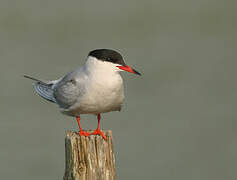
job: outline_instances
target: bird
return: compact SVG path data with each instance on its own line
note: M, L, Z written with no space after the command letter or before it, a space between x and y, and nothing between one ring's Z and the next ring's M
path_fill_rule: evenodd
M79 128L79 136L99 135L102 136L105 140L107 139L103 132L101 131L100 126L101 114L113 111L120 111L124 100L124 91L123 80L119 72L126 71L137 75L141 75L140 73L130 66L125 63L121 54L117 51L110 49L96 49L89 52L85 64L66 74L66 75L59 79L50 81L40 80L24 74L24 77L35 81L33 85L35 92L40 96L50 102L57 104L60 110L60 112L66 115L71 116L76 118ZM82 114L92 114L97 116L98 126L92 133L87 132L83 130L80 122Z

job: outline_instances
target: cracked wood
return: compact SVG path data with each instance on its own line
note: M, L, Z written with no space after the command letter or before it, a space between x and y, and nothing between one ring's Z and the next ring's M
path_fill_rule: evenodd
M65 144L66 152L66 164L65 169L64 180L116 180L115 173L115 161L113 147L112 131L108 130L109 131L103 131L106 136L107 136L107 140L105 140L100 136L94 135L88 136L90 137L79 136L78 133L70 131L66 132Z

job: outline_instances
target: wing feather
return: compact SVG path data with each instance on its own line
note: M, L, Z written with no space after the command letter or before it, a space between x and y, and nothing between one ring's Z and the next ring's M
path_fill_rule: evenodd
M28 76L24 75L24 77L32 80L37 81L34 84L34 88L37 94L47 100L51 102L56 103L56 101L53 95L53 86L57 81L58 80L54 81L50 81L48 82L39 80L35 78Z

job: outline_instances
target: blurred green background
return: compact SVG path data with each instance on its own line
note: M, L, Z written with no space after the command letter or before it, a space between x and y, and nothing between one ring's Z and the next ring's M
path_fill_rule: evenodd
M171 180L235 180L237 176L237 114L236 110L237 92L236 78L237 56L237 20L236 1L206 0L150 0L146 1L130 0L19 0L0 0L0 79L1 83L0 94L0 171L1 179L8 180L16 179L23 180L43 180L62 179L64 172L64 138L66 130L77 130L75 119L60 114L56 106L43 100L33 92L32 82L23 78L23 74L31 75L38 78L47 80L56 79L78 66L83 65L89 51L98 48L110 48L118 50L123 54L125 61L143 74L141 77L123 73L126 97L122 112L113 112L102 115L102 128L113 130L115 142L117 179L143 180L148 179ZM94 129L97 124L96 117L91 115L84 115L81 122L85 128Z

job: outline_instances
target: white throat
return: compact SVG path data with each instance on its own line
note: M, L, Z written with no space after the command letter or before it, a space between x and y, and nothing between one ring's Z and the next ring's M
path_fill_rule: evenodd
M124 97L123 82L122 78L119 73L119 68L117 68L115 64L109 62L97 60L96 58L89 56L84 67L88 77L87 82L87 92L84 96L84 100L81 100L81 105L82 111L86 112L90 112L95 114L101 112L107 112L116 110L120 110Z
M88 56L87 60L85 65L87 72L95 74L100 76L101 75L118 75L120 76L119 72L122 71L116 66L119 66L119 64L115 64L110 62L98 60L97 58L90 56Z

